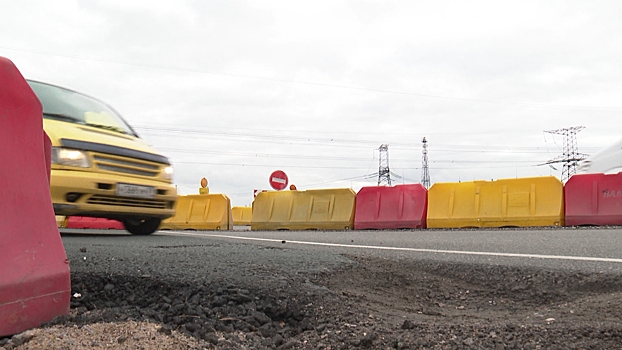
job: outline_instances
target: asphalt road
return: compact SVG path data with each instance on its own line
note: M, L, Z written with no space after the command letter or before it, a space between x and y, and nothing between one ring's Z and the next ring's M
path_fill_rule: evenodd
M147 319L223 349L262 349L283 348L300 349L397 348L463 349L514 348L536 349L541 348L618 348L622 341L621 313L622 227L608 228L553 228L531 229L354 231L289 231L259 232L244 230L199 232L195 231L162 231L150 236L133 236L123 231L61 230L72 274L72 305L75 315L59 322L68 327L104 321L115 322L131 319Z
M595 272L622 273L622 227L607 228L552 228L530 229L440 230L362 231L250 231L245 230L223 231L160 231L152 236L142 237L131 236L123 231L63 230L65 244L81 244L94 243L106 245L116 245L117 237L123 237L123 249L134 246L139 251L138 247L155 244L173 246L181 249L222 242L234 245L287 248L303 251L322 252L318 257L343 254L365 255L390 259L420 259L526 267L530 266Z

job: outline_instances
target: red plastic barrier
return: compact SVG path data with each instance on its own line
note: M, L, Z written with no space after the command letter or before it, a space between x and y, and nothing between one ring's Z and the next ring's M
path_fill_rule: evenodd
M2 196L0 203L0 336L12 335L37 326L58 316L69 314L70 288L69 266L54 215L49 188L49 169L52 145L42 129L42 107L36 96L13 63L6 58L0 57L0 143L0 192Z
M399 185L392 187L363 187L358 193L356 197L356 201L354 225L354 229L395 229L426 228L427 204L427 189L420 184L414 184L412 185Z
M580 174L572 176L564 186L566 226L589 225L622 225L622 173L616 174Z
M123 230L125 229L124 225L120 222L116 220L112 220L103 218L83 217L77 216L69 216L67 222L67 228L82 229L106 229Z

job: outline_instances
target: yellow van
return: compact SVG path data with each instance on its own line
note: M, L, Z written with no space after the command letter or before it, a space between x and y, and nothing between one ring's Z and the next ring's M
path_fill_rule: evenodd
M174 206L177 196L176 188L172 183L173 169L168 159L154 150L144 141L137 134L112 107L97 99L72 90L40 82L29 80L29 84L42 103L44 129L52 141L51 196L56 215L101 217L121 221L130 233L138 235L149 235L157 230L162 220L174 215Z

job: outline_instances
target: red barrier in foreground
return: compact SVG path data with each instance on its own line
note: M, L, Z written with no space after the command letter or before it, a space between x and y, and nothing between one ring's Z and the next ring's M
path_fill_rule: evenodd
M622 173L608 175L602 174L580 174L572 176L564 186L566 226L589 225L622 225Z
M70 216L67 220L67 228L80 229L104 229L123 230L125 229L124 225L120 222L116 220L112 220L103 218L83 217L77 216Z
M422 228L426 228L427 202L427 190L420 184L415 184L411 185L399 185L392 187L386 187L378 186L361 188L356 197L356 203L354 225L354 229L399 229Z
M44 132L42 124L42 107L34 93L12 62L0 56L0 143L0 192L2 196L0 203L0 336L12 335L48 322L57 316L69 314L70 288L70 279L68 262L57 227L50 196L49 183L51 148L50 140Z

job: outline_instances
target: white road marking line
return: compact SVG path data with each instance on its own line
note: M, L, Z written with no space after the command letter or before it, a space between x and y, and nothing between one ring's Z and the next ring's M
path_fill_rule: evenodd
M207 237L213 237L234 239L243 240L273 242L281 243L283 240L290 244L312 245L334 247L387 250L418 252L469 255L504 257L534 258L541 259L571 260L597 262L603 262L622 263L622 259L612 258L589 257L573 256L546 255L534 254L508 253L483 252L469 251L443 250L418 248L390 247L363 245L356 245L332 243L301 241L295 241L284 239L274 239L251 237L236 236L215 234L210 234L174 231L166 231L166 234L182 236Z

